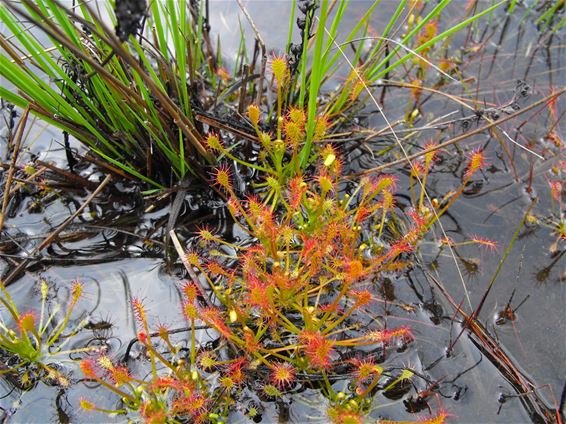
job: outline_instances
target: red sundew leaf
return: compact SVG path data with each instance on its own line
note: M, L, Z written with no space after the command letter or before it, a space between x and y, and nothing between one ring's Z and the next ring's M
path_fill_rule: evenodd
M227 367L227 373L234 383L238 385L242 383L245 379L245 373L243 372L247 362L246 358L242 357L231 362Z
M363 206L362 206L358 208L356 213L355 220L356 223L360 223L364 221L370 214L370 210L367 208Z
M351 296L355 298L355 303L358 307L367 305L368 304L372 301L373 297L372 293L368 290L355 290L351 292Z
M330 304L322 304L319 306L319 310L323 313L332 312L336 312L340 311L340 309L337 304L332 303L328 303Z
M367 337L368 339L377 343L386 343L395 338L399 338L401 337L410 340L414 340L414 337L411 331L408 327L401 327L391 330L379 330L368 333Z
M190 265L195 266L199 266L200 264L200 259L199 255L195 252L191 250L188 250L185 254L185 259Z
M83 292L83 284L80 280L75 280L71 289L71 307L77 303Z
M295 381L296 375L296 371L294 367L290 364L285 362L271 364L270 380L273 385L281 389L283 389L291 386L291 384Z
M248 195L247 194L245 203L246 205L246 209L254 215L259 215L262 209L263 209L263 205L258 195L254 194L250 194L252 195Z
M352 281L355 281L359 279L364 276L366 272L362 263L362 262L356 259L354 259L349 261L345 264L345 268L346 278Z
M226 191L231 192L233 188L232 185L232 171L228 165L222 164L214 170L213 174L213 178L214 184L221 188L225 189Z
M243 274L247 279L251 275L255 275L258 268L255 255L253 251L248 251L241 256L240 261L240 266Z
M213 275L216 276L226 276L229 274L228 273L218 262L214 261L209 261L206 265L207 270Z
M330 177L325 172L321 172L320 174L315 177L315 179L322 190L325 193L330 191L333 190L334 186L332 181Z
M331 416L331 420L333 424L362 424L365 422L364 418L360 412L355 412L348 410L343 407L336 407L329 410L329 415Z
M411 175L414 176L420 176L424 175L425 169L425 165L423 161L413 161L412 164L411 171Z
M141 416L145 418L145 422L150 423L165 423L167 420L167 413L161 409L156 410L156 405L160 405L153 402L149 401L143 403L140 409ZM159 406L159 408L163 408L163 406Z
M137 320L141 323L146 323L146 316L145 309L143 305L143 302L138 297L132 299L132 304L134 312L135 315Z
M302 177L303 176L296 176L289 182L288 199L291 210L296 210L300 205L304 195L307 191L307 186Z
M436 159L438 152L438 150L433 150L425 154L425 165L430 168L430 164ZM438 144L432 141L428 141L424 146L424 150L429 150L435 148Z
M428 22L421 31L417 38L418 44L421 45L431 40L436 36L438 27L438 22L437 20L433 20L429 22Z
M560 202L562 194L562 190L563 190L561 182L557 180L553 180L548 182L551 190L551 195L554 200L558 202Z
M208 420L202 421L204 413L207 413L207 405L211 400L200 394L190 393L192 394L179 396L172 402L171 409L177 414L186 414L190 415L192 419L191 422L197 423L202 422L208 422Z
M292 106L291 106L287 112L286 117L287 119L300 125L304 127L306 120L306 115L304 110L303 109Z
M205 141L209 149L213 150L220 151L224 150L224 148L221 141L219 137L216 133L213 132L209 134L208 135Z
M200 309L200 318L209 325L218 331L222 335L227 338L232 338L232 332L226 323L223 317L221 312L218 308L212 307L206 307Z
M464 177L467 179L471 177L476 171L485 168L487 165L485 155L483 150L479 149L474 149L469 155L469 160Z
M304 136L304 133L300 125L294 122L290 121L286 121L284 124L285 139L294 149L301 142Z
M425 220L424 216L420 214L413 208L411 208L407 213L413 220L416 227L419 230L424 227L426 223Z
M314 237L304 234L300 234L300 236L302 240L303 246L301 254L302 257L306 259L313 251L317 251L319 246L319 240Z
M169 337L170 330L169 326L163 323L160 323L158 327L157 332L159 335L163 340L167 340Z
M261 346L259 342L257 341L254 333L249 329L245 329L243 337L244 335L245 348L248 352L253 354L258 352Z
M267 278L270 278L272 282L270 285L273 285L281 290L298 289L300 284L297 280L292 278L291 276L279 269L273 269L271 275Z
M264 205L263 204L260 210L258 215L257 213L258 222L259 222L266 226L271 226L276 227L273 211L269 208ZM276 233L276 230L273 230L274 233Z
M186 282L182 285L181 289L183 293L189 302L193 302L196 298L196 297L200 295L200 291L198 287L194 282L190 281L191 282Z
M355 391L359 394L364 393L364 386L370 383L380 376L383 370L380 366L375 363L373 359L369 358L359 359L355 358L349 361L354 367L355 382L357 387Z
M263 310L267 310L271 309L272 305L271 297L268 291L271 285L259 280L257 277L253 276L247 280L246 294L246 303L252 306L256 306Z
M382 207L386 210L388 210L392 208L395 202L395 200L392 193L389 189L385 189L382 193Z
M82 409L86 411L91 411L95 409L96 407L96 405L90 401L85 398L81 398L79 401L79 404Z
M122 366L118 366L111 369L110 375L112 382L117 386L121 386L128 383L132 381L132 378L129 371L127 367Z
M374 180L373 180L372 184L376 192L380 192L383 190L388 190L395 193L397 185L397 179L395 176L387 175L383 175Z
M414 265L412 262L398 259L394 261L385 265L383 268L384 271L395 272L401 272Z
M195 320L199 318L199 311L198 309L193 302L187 300L187 301L183 302L182 307L182 311L184 316L189 320Z
M197 233L200 238L205 241L210 241L215 239L216 237L213 233L209 225L203 225L203 226L197 228Z
M454 245L454 241L448 237L441 237L443 238L439 239L440 244L449 246L453 246Z
M260 118L260 110L258 106L253 104L248 105L247 113L248 111L248 116L253 125L256 126L258 125Z
M275 77L278 85L282 85L284 83L288 76L287 60L284 55L277 56L273 54L268 62L268 69L271 70L271 74Z
M392 245L387 255L390 259L394 259L395 258L399 255L403 253L408 253L412 251L413 251L413 246L409 243L404 240L401 240Z
M219 67L216 72L216 75L220 78L225 82L231 81L232 77L228 70L224 67Z
M240 207L240 201L234 197L230 197L227 203L227 207L230 213L233 217L238 217L242 215L242 213Z
M98 377L96 372L97 366L95 361L91 359L82 359L79 364L81 370L87 379L95 379Z
M215 352L211 350L203 350L198 354L198 358L197 360L199 368L206 372L211 372L215 371L218 363L217 357Z
M445 410L441 409L440 410L436 416L430 417L425 416L423 417L419 417L419 418L417 422L419 424L442 424L446 423L446 419L452 415L448 414Z
M498 249L498 245L497 242L483 237L477 236L471 236L470 239L475 243L487 248L488 249L494 251Z
M315 140L322 140L326 134L327 131L330 126L329 120L326 115L320 115L316 117L314 133L313 136ZM336 160L332 163L330 165L326 165L327 162L325 158L325 165L328 166L334 165L334 169L336 165ZM332 171L336 172L336 168Z
M188 382L184 382L176 378L167 376L159 376L152 384L153 390L156 390L166 388L171 388L177 390L175 391L180 391L184 389L190 389L194 386Z
M319 332L303 331L299 336L299 340L305 345L304 348L305 354L309 360L311 366L320 369L328 369L332 365L332 361L331 357L333 353L334 340L328 339Z
M35 331L35 325L37 317L37 313L30 311L20 315L20 317L18 323L18 327L20 331L20 333L27 332L31 332Z

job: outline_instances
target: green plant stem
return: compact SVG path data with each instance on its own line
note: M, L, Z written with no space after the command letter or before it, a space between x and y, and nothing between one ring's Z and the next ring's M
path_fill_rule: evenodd
M521 230L525 223L532 210L538 201L535 198L529 206L511 239L508 246L505 251L504 254L499 262L495 272L491 279L489 284L483 295L481 300L471 317L473 319L478 315L488 295L496 281L499 274L519 235Z

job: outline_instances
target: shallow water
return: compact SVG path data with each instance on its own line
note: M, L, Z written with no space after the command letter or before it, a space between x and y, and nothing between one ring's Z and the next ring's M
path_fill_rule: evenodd
M89 312L93 323L109 322L108 347L116 358L123 357L127 346L136 333L130 302L133 297L143 298L153 323L167 323L171 328L182 327L178 289L182 272L168 271L161 255L162 232L152 233L153 228L164 228L169 208L159 203L154 211L146 213L133 187L121 187L104 199L94 201L91 208L65 233L71 234L80 229L88 232L81 239L68 239L49 248L43 261L34 261L26 274L10 286L10 291L22 309L35 307L38 296L31 288L40 277L47 278L56 289L57 300L64 302L73 279L84 280L86 294L74 317L77 322ZM552 208L547 180L548 169L559 164L560 150L543 140L548 114L547 110L535 115L529 112L502 127L521 144L535 140L534 150L545 158L540 159L507 142L515 167L515 172L498 141L482 134L460 143L462 150L485 145L491 166L477 179L477 190L459 199L442 221L446 235L458 242L476 234L499 242L497 252L482 251L476 247L458 248L457 267L446 249L439 254L434 238L420 248L425 269L439 280L457 303L461 302L468 313L477 306L530 202L528 192L531 163L533 167L532 189L540 199L533 213L550 217ZM559 242L553 254L556 237L549 229L531 224L524 227L478 317L519 368L532 381L540 398L552 409L564 386L566 322L562 311L566 300L564 242ZM503 405L498 397L517 393L486 354L465 332L448 358L446 348L462 327L453 323L453 309L420 269L414 269L407 277L393 279L390 304L379 304L373 312L389 326L410 325L417 340L402 352L388 351L386 367L409 366L435 380L442 379L440 403L459 422L528 422L532 420L519 398L509 398ZM548 48L537 48L539 33L529 20L519 24L521 13L506 25L504 11L469 33L458 34L448 47L448 56L457 55L462 59L461 72L477 79L466 87L453 83L442 88L451 94L465 96L468 88L481 103L503 104L511 98L518 78L530 84L533 94L521 104L526 105L565 85L564 33L557 35ZM12 389L6 381L0 380L0 405L10 416L8 422L74 422L100 422L102 415L87 415L78 408L79 397L86 396L100 402L109 401L105 392L79 383L66 390L39 383L33 390L22 393ZM29 214L28 207L35 200L26 196L8 221L3 240L12 237L20 244L11 254L21 257L78 207L86 196L69 193L45 202L39 213ZM324 407L327 401L317 392L309 390L291 397L286 395L281 404L265 403L264 422L327 422ZM245 3L268 47L279 48L286 42L288 3L254 1ZM250 40L254 37L235 4L227 1L215 1L211 10L211 27L222 35L222 49L228 68L239 44L238 15ZM202 199L196 191L188 194L177 231L186 236L204 219L229 233L223 210L199 206ZM58 131L35 124L32 128L30 151L65 167L65 154L59 146L61 137ZM462 165L447 153L428 181L430 197L441 196L459 185ZM428 412L408 413L403 403L414 390L400 399L387 399L381 394L376 397L370 417L412 421ZM439 116L451 113L457 118L465 114L458 106L443 98L433 97L423 105L424 118L414 124L418 127ZM384 108L390 121L404 117L409 93L388 87ZM503 309L515 289L513 308L529 295L516 314L516 320L496 325L494 316ZM348 145L353 170L380 165L385 158L372 159L367 153L359 159L358 150ZM355 1L347 19L352 25L367 6L367 2ZM375 109L368 106L369 123L377 129L386 125ZM83 331L75 342L78 347L97 338L96 330ZM398 169L399 193L408 192L407 172ZM420 133L413 142L420 144L440 134L429 129ZM397 4L386 0L380 11L386 18ZM0 271L4 276L10 267L10 256L2 256ZM462 133L462 128L453 125L439 137ZM381 151L384 141L380 139L368 145L369 150ZM556 104L558 114L565 110L566 101L563 95ZM472 47L484 43L486 48L476 55ZM242 414L234 411L233 422L243 421ZM434 411L438 401L433 397L428 401ZM416 390L427 389L419 378ZM73 369L73 377L80 379L80 371ZM403 309L399 304L410 305L414 310ZM468 53L461 53L461 46L468 46ZM375 21L376 31L383 24ZM89 177L97 181L98 173Z

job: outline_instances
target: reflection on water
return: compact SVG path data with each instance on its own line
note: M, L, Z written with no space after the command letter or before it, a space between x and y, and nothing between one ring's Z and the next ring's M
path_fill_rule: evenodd
M166 323L171 328L183 328L178 289L182 273L166 273L162 255L163 236L155 228L164 228L169 212L166 202L145 213L140 195L130 186L94 203L90 212L66 230L40 261L9 288L18 304L33 308L31 288L40 276L53 282L62 303L74 278L84 281L86 293L74 320L89 315L89 323L76 340L76 346L92 345L105 346L111 358L122 358L137 333L130 304L133 296L144 300L152 324ZM435 384L441 404L461 422L528 422L529 417L514 389L479 344L464 335L447 356L446 349L462 329L449 304L419 268L403 278L384 276L378 281L384 298L371 316L392 327L410 325L417 341L406 349L389 349L385 356L388 367L410 367L425 378L416 380L411 397L403 393L392 399L379 394L373 402L371 418L390 417L400 420L415 420L415 411L427 411L413 396ZM490 238L498 243L498 251L483 251L467 246L455 249L458 271L451 256L438 247L439 233L423 244L421 251L424 268L443 284L454 300L468 312L465 289L473 306L478 304L534 194L539 198L533 213L542 220L551 220L552 201L549 193L548 172L558 165L559 147L544 138L550 112L544 108L504 126L507 134L523 146L530 146L542 159L508 142L502 143L486 134L469 137L458 148L483 147L491 164L466 190L442 221L447 236L457 242L473 236ZM536 392L551 408L564 383L566 323L560 317L566 298L564 279L564 246L547 227L527 222L505 263L478 318L493 337L500 342L519 370L532 379ZM467 84L448 82L441 88L452 96L473 97L486 109L509 104L517 90L517 80L525 81L532 88L522 107L565 85L563 32L554 35L550 40L519 14L509 18L502 12L487 25L457 34L446 48L446 57L456 60L463 79L471 77ZM82 383L64 390L39 383L35 389L22 394L0 379L0 404L15 422L98 422L100 417L82 414L77 405L84 393L100 405L116 402L104 392ZM78 207L81 197L65 195L45 201L36 214L30 214L31 197L24 198L7 221L7 232L2 236L0 270L4 275L10 266ZM464 132L462 121L471 127L481 124L463 119L470 113L443 97L431 95L421 102L421 117L414 122L412 144L423 145L427 140L447 138ZM309 389L276 403L263 403L263 422L327 422L325 407L328 401L317 391ZM250 1L245 3L268 47L278 52L287 40L289 1ZM252 48L253 33L233 1L213 1L210 22L214 31L222 35L222 49L228 67L239 48L240 22ZM446 153L428 179L429 195L440 198L460 184L463 165L460 158ZM235 233L224 218L223 209L201 208L202 194L189 192L180 222L186 237L203 219ZM59 132L38 122L32 128L30 152L65 167ZM352 169L375 167L394 155L383 151L383 137L362 145L347 145ZM383 106L390 120L402 119L410 101L411 91L388 85ZM371 27L377 34L397 4L386 0ZM356 0L348 12L345 26L354 25L370 3ZM373 128L386 128L383 118L369 106L364 112ZM408 191L408 171L398 170L400 192ZM449 124L428 128L429 121L440 117ZM563 95L554 106L558 114L566 107ZM233 420L243 419L243 411L234 411ZM458 2L454 2L453 13L460 13ZM73 378L80 379L80 373L73 369ZM434 395L427 401L436 408Z

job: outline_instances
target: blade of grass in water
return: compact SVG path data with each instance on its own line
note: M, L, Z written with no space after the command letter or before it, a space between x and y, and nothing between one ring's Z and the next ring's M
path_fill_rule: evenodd
M419 46L413 50L415 53L419 53L443 39L451 36L460 30L466 27L480 18L490 13L507 2L509 0L503 0L471 17L457 24L426 42ZM375 82L377 79L381 78L389 72L395 69L409 60L414 57L414 53L408 53L398 60L383 70L379 71L380 68L386 64L385 60L382 61L373 68L371 72L368 73L368 78L371 82ZM423 21L428 18L432 19L436 17L440 11L439 9L435 15L432 11ZM440 8L440 6L446 7L445 1L436 7L434 11ZM407 39L408 35L403 40L404 43ZM421 28L420 24L415 28ZM391 53L388 57L393 55Z
M491 279L489 284L484 293L480 302L474 312L472 316L474 319L478 315L486 299L495 283L500 272L516 241L526 221L537 202L536 198L529 206L517 228L514 233L508 245L504 254L499 262L495 272Z
M443 0L438 4L407 33L401 40L400 44L406 44L417 35L426 24L438 18L444 9L450 4L450 0ZM389 71L404 63L399 61L385 70L379 73L377 72L385 65L397 54L401 47L397 46L384 58L367 73L367 78L372 81L374 81L384 75ZM406 60L413 56L405 55Z
M307 131L306 142L299 155L299 163L301 168L305 168L310 157L310 154L314 132L316 115L318 103L317 99L322 80L324 76L323 73L324 66L323 45L326 34L324 30L327 18L328 0L323 0L321 6L319 22L315 37L315 46L313 54L311 71L309 83L309 93L307 107ZM303 60L306 67L306 59Z
M296 4L296 0L292 0L291 7L291 11L288 30L288 35L286 47L286 54L288 55L290 52L290 48L292 39L293 31L295 24L295 16Z

